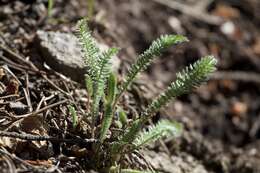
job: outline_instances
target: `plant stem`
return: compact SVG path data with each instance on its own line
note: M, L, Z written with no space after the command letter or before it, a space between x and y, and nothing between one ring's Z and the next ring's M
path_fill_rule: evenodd
M88 16L89 20L91 20L93 16L94 8L94 6L95 0L87 0L88 2L87 1L88 5Z

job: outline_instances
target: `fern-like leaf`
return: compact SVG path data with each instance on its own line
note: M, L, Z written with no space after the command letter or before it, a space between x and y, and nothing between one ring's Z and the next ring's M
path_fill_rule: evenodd
M124 145L127 143L129 143L133 142L133 141L136 137L139 132L140 131L143 124L140 119L138 119L134 121L131 126L129 130L130 131L128 131L125 133L120 141L121 144ZM118 146L120 146L121 147L119 143Z
M108 92L106 98L106 102L104 116L101 126L100 139L101 142L103 142L110 127L112 123L113 117L112 105L115 97L116 87L117 82L116 80L116 76L112 73L110 73L110 75L108 79Z
M134 79L138 73L146 69L151 63L153 59L157 56L158 56L164 51L171 46L175 44L181 43L189 40L185 37L180 35L163 35L152 43L150 47L142 54L138 57L136 62L132 65L127 75L125 80L119 89L119 91L116 100L117 101L122 94L127 88L129 85Z
M128 120L126 119L128 119L126 114L124 110L120 107L119 106L117 113L118 111L119 120L123 126L126 126L128 122Z
M156 112L162 107L169 103L171 99L178 97L189 92L193 89L199 86L204 82L205 82L210 74L216 70L216 68L217 60L212 56L207 56L203 58L202 58L196 62L194 64L187 67L181 72L177 73L177 77L175 82L171 83L167 90L163 93L149 105L145 112L142 114L141 118L145 118L151 116Z
M101 125L100 138L100 140L101 144L104 140L108 131L110 126L111 126L113 118L112 110L112 106L111 104L107 104L105 110L104 117Z
M153 142L159 139L159 138L172 136L177 137L181 134L182 129L182 125L174 121L162 120L161 121L157 123L157 124L150 127L148 131L145 131L138 135L138 136L133 143L136 147L134 148L138 148L148 144L151 142Z
M116 92L117 81L116 76L114 73L110 73L107 83L107 87L106 102L112 104L113 104L114 100L115 100Z
M73 128L77 128L76 127L78 123L78 118L75 108L71 105L69 105L68 108L70 113L72 117L72 122Z
M207 79L210 74L215 71L216 67L215 66L217 62L217 60L212 56L208 56L199 60L192 65L191 65L187 67L181 72L177 74L177 78L175 82L171 83L171 84L164 93L163 93L149 105L147 109L141 114L140 119L136 120L133 124L133 125L127 133L123 136L122 141L125 142L131 143L135 139L138 132L142 127L153 115L156 112L162 107L166 105L168 103L173 99L190 91L198 86Z
M93 81L97 81L97 80L99 68L98 60L99 60L101 52L97 45L97 44L94 38L92 37L91 32L89 28L85 19L83 19L79 21L77 25L78 31L78 38L84 52L84 59L86 66L87 64L88 72L88 76L89 74Z
M111 48L109 49L103 53L102 52L102 56L99 61L99 70L97 80L94 84L93 93L94 91L93 98L92 110L91 112L93 116L93 121L95 121L99 110L98 111L100 101L104 93L104 92L106 85L107 77L108 79L110 72L111 74L111 63L110 61L113 55L114 56L118 51L118 49L116 48Z
M79 36L78 36L84 52L84 60L86 65L88 69L87 74L90 76L91 80L87 79L88 90L91 91L92 100L91 104L92 126L94 126L99 112L99 104L104 93L104 92L106 85L107 78L108 78L111 71L111 63L110 61L112 57L113 56L118 52L118 48L111 48L104 52L101 52L97 45L97 44L95 40L91 35L91 33L87 25L86 20L83 19L78 22ZM88 88L92 86L92 89Z

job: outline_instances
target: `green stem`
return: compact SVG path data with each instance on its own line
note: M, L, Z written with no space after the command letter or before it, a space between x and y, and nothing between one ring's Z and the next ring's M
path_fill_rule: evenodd
M88 2L88 18L91 20L93 16L94 10L94 6L95 0L87 0Z

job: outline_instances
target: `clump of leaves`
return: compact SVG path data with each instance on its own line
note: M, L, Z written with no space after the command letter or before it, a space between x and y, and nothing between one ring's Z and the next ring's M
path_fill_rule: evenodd
M104 52L100 50L94 38L93 38L85 20L80 20L78 23L79 32L78 37L84 53L84 60L87 67L86 81L86 85L89 97L91 100L87 117L91 117L92 138L98 139L99 143L92 146L94 154L93 160L96 169L100 169L109 172L118 172L124 170L127 172L140 172L129 168L121 169L119 161L123 159L126 154L130 154L144 146L161 138L172 136L176 137L180 135L182 130L182 125L174 121L164 120L159 121L157 124L150 127L146 130L142 130L147 122L151 119L156 112L172 100L181 95L187 93L198 86L207 79L210 74L215 71L216 59L212 56L207 56L202 58L193 64L188 66L182 71L177 74L176 81L172 82L169 87L152 102L138 118L129 121L125 112L118 105L119 99L139 73L147 68L155 58L168 48L174 45L189 41L186 37L179 35L164 35L152 42L151 46L143 53L138 57L136 62L131 67L123 82L119 86L117 83L117 78L111 69L111 58L118 53L118 48L110 48ZM123 130L115 131L110 130L112 124L117 124ZM99 125L99 119L102 119ZM75 120L75 112L73 116ZM100 129L95 127L100 126Z

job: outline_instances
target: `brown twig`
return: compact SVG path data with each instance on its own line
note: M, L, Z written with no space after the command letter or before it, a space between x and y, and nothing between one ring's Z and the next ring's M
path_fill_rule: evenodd
M63 90L50 80L45 74L41 74L44 79L51 85L56 89L67 96L71 96L71 95Z
M155 2L163 5L173 9L181 12L184 14L189 15L189 16L201 21L205 22L206 23L214 25L218 25L222 23L223 20L220 17L208 14L205 9L202 9L203 6L202 5L198 3L198 6L194 5L186 5L180 2L172 0L152 0Z
M30 113L22 115L16 116L14 117L18 118L22 118L30 116L33 116L38 114L44 111L52 108L65 103L68 102L68 99L67 99L60 101L52 104L40 109Z
M236 71L218 71L213 74L212 73L211 79L221 80L226 79L233 80L237 80L246 82L250 82L259 83L260 85L260 74L253 72Z
M149 169L153 171L156 170L152 164L143 156L144 155L136 151L134 151L134 154L138 156L139 158L143 160L146 165L146 167L147 165Z
M29 109L30 112L33 111L30 97L28 92L24 87L23 89L24 93L26 102L27 102L27 107L28 105Z
M0 58L5 61L8 65L17 70L25 72L26 71L30 72L33 73L31 72L35 73L35 72L31 70L31 69L26 66L18 64L12 61L6 57L0 54Z
M9 101L5 102L0 102L0 105L6 105L12 103L14 101ZM15 102L16 102L20 101L24 99L24 97L21 97L15 100Z
M43 102L44 102L46 98L47 97L43 96L37 106L35 111L38 111L41 107Z
M21 56L10 49L1 44L0 43L0 48L9 54L14 58L15 58L24 64L32 68L31 70L35 71L36 72L40 72L40 70L32 63Z
M45 72L42 71L37 68L31 61L27 60L15 52L1 44L0 45L0 49L1 49L10 55L18 61L22 62L23 64L28 66L33 71L39 74L52 86L59 91L67 96L70 96L70 94L66 92L59 87L55 84L49 79L48 78L45 73Z
M11 129L14 125L22 121L23 119L23 118L31 116L34 116L40 113L53 107L55 107L59 105L67 102L68 100L66 99L64 100L63 100L59 102L57 102L53 104L47 106L43 108L27 114L16 116L13 117L17 119L18 120L16 120L9 125L8 128L5 129L5 131L7 131Z
M36 167L32 165L27 162L26 162L20 158L8 152L5 148L1 147L0 152L0 153L4 154L17 161L18 161L29 168L30 169L34 170L38 172L46 172L46 170L42 171L39 171L39 170L38 166L36 169Z
M18 85L22 85L22 84L15 74L9 69L7 65L3 65L2 68L4 68L16 81L20 84Z
M29 108L30 113L32 111L33 111L31 100L31 98L29 88L29 76L27 72L25 75L26 79L25 77L26 81L26 87L24 91L25 95L26 96L28 96L26 98Z
M9 169L9 173L17 173L16 168L14 163L11 159L9 155L5 154L7 155L0 155L2 156L0 157L2 162L4 159ZM2 152L1 151L0 149L0 152L1 153L4 153Z
M11 94L11 95L2 96L1 95L0 100L2 99L5 99L15 97L19 97L19 95L15 94Z
M30 141L47 141L56 142L73 143L86 145L87 144L99 142L95 139L85 139L79 138L69 139L53 137L48 136L44 136L28 134L20 134L16 132L12 132L0 131L0 136L4 137L8 137L20 139Z

